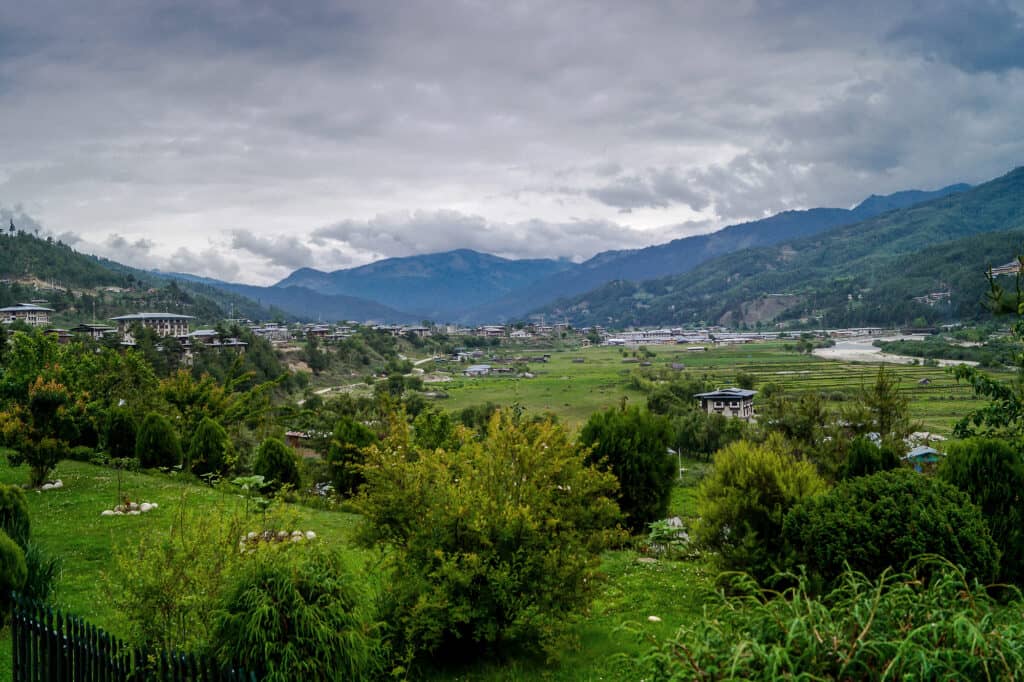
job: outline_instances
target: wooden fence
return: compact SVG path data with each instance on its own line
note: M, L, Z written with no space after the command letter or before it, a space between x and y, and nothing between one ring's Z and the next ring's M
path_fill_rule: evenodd
M256 682L256 674L231 669L223 669L208 660L172 652L155 652L133 647L76 617L65 615L19 595L14 595L11 626L13 654L13 682L140 682L154 680L162 682Z

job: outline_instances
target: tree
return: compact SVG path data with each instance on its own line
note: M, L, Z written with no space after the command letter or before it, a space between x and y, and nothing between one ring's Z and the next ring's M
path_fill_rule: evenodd
M1024 584L1024 499L1024 459L1019 451L1005 441L992 439L975 438L967 440L950 442L946 448L946 455L938 468L938 477L966 494L981 511L1001 552L1001 579L1020 585Z
M901 441L913 431L909 417L908 398L900 392L898 374L880 366L874 383L871 388L861 392L861 400L868 413L871 425L884 441Z
M894 469L900 466L900 453L890 441L878 446L865 436L858 436L851 443L849 451L841 468L840 474L841 478L845 479L869 475L881 471Z
M140 465L145 468L170 468L180 465L182 461L182 449L178 435L168 419L160 414L152 412L147 415L138 431L136 442L135 453Z
M7 413L0 415L0 429L5 443L16 451L7 457L12 465L28 464L30 468L30 486L35 487L42 485L57 463L70 450L70 442L76 438L78 431L75 412L81 406L76 406L67 388L54 380L45 380L40 376L29 386L27 407L23 408L17 404Z
M412 444L404 417L389 414L389 433L383 441L366 449L365 483L357 503L366 521L359 538L364 545L387 547L386 562L390 575L383 594L384 612L393 636L392 649L437 661L520 648L556 652L571 623L592 598L598 582L599 553L618 535L612 528L620 517L613 496L616 485L614 476L586 465L585 452L555 423L526 421L504 411L493 416L482 439L465 432L457 448L426 450Z
M784 450L786 442L776 437L763 444L755 444L745 441L734 442L716 454L711 474L700 484L697 493L697 506L700 519L695 531L697 540L703 545L719 552L726 569L745 571L761 579L769 577L784 565L785 549L780 540L784 519L788 510L801 501L825 491L825 483L810 462L796 459Z
M106 449L112 458L130 458L134 456L137 437L137 426L133 415L127 409L120 407L110 408L108 414L105 435Z
M843 481L827 494L805 501L789 510L783 526L783 535L796 551L796 563L806 566L808 573L828 583L839 577L847 566L870 577L880 576L887 568L899 571L915 556L935 553L964 568L974 577L986 582L996 576L998 565L998 550L980 511L966 495L944 481L921 475L907 469L898 469Z
M666 515L674 481L676 459L667 452L671 436L668 422L665 418L635 407L626 409L615 408L592 415L580 432L580 444L591 449L588 462L615 475L619 482L618 503L631 530L638 531L645 529L648 523L662 518Z
M190 442L187 454L188 465L192 472L199 476L210 474L222 475L230 469L235 459L235 452L231 441L227 433L221 425L207 416L201 421Z
M364 461L363 449L375 442L377 437L372 431L353 416L343 415L334 428L327 455L327 460L331 468L332 481L337 493L350 496L356 492L364 480L361 468Z
M257 451L256 458L253 468L253 473L264 477L268 489L277 490L286 485L290 485L294 488L300 486L300 477L295 455L291 449L282 440L275 438L268 438L262 442Z

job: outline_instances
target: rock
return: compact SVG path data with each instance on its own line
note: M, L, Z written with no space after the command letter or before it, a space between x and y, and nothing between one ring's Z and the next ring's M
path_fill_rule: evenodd
M647 564L653 564L657 563L657 559L650 557L639 557L637 560L638 563Z
M58 479L54 482L53 487L56 488L62 488L63 486L62 480Z
M312 540L316 538L317 537L315 532L311 531L306 531L305 534L306 539Z
M305 540L304 536L300 535L294 535L290 538L292 542L301 542Z
M282 541L288 538L289 536L288 532L283 530L282 530L277 533L277 539Z
M113 513L115 515L119 516L124 514L123 512L118 510L114 510Z
M49 483L45 483L41 486L41 490L50 490L54 488L53 484Z
M152 503L151 502L151 507L154 509L158 508L158 503L154 503L156 502Z
M112 516L116 513L112 510L105 510L101 512L101 516Z
M139 511L142 512L146 512L150 511L153 507L150 503L144 502L139 505Z
M291 533L292 538L293 537L303 537L304 539L304 535L301 530L296 530Z
M132 502L128 504L129 511L135 511L139 510L140 506L138 503Z
M258 535L255 531L250 531L245 537L249 540L256 540Z
M658 623L663 621L660 617L654 615L650 615L647 620L652 623Z
M141 513L140 511L136 510L131 510L126 513L129 515L140 515Z

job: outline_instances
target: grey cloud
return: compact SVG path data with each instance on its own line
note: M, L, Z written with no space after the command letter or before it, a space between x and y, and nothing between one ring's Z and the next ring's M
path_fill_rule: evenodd
M254 255L259 256L274 265L293 269L305 266L310 266L314 260L313 251L298 238L294 236L262 237L249 231L237 230L232 233L231 247L237 249L243 249Z
M1024 16L1003 0L938 0L918 3L913 14L890 31L887 37L891 42L905 47L929 59L947 62L967 72L1001 72L1024 67Z
M445 251L460 248L468 248L512 258L552 258L561 257L580 260L606 249L633 248L650 243L653 234L624 227L608 221L578 221L556 222L534 220L511 223L490 222L480 216L468 215L455 211L418 211L411 213L386 214L364 221L347 220L313 231L313 241L322 245L339 242L352 249L379 257L394 257Z
M224 256L221 251L211 248L200 251L195 251L182 247L174 252L169 259L166 268L172 271L195 274L230 281L236 280L241 271L240 265L235 261Z

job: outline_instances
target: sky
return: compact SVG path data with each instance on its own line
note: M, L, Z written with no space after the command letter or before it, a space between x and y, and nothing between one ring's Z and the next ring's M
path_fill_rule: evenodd
M1024 1L841 2L800 0L519 2L379 0L361 2L198 0L37 0L0 4L0 216L89 252L134 265L257 284L271 284L303 265L333 271L388 257L470 248L512 258L587 258L602 250L642 247L791 209L855 204L870 194L988 180L1024 163Z

